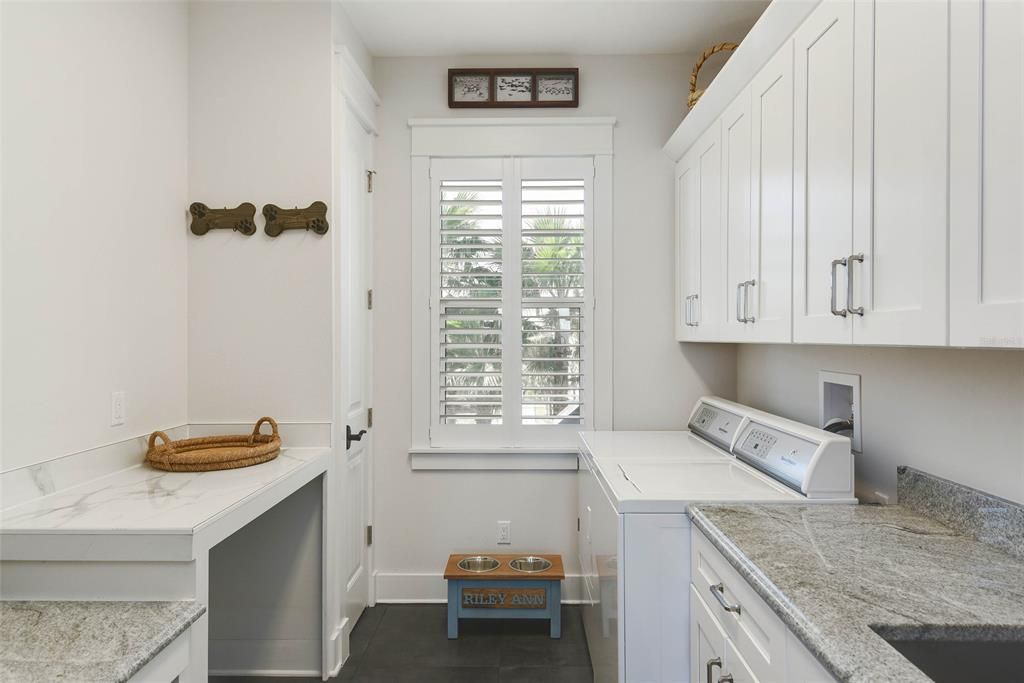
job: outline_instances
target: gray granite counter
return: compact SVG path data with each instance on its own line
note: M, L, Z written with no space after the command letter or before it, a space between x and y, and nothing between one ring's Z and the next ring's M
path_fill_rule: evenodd
M0 601L0 681L7 683L66 681L80 683L99 681L117 683L125 682L182 633L205 612L205 607L191 601L161 602L5 601Z
M905 506L785 505L700 505L690 510L694 524L712 542L828 670L840 681L867 682L898 680L902 682L931 680L877 634L876 629L895 639L974 640L1019 640L1024 648L1024 562Z

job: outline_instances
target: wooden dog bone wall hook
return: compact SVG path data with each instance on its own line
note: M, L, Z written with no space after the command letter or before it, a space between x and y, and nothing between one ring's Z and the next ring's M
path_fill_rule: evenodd
M247 236L253 235L256 231L254 219L256 208L252 203L243 203L235 208L212 209L200 202L195 202L188 207L192 218L190 228L192 233L198 236L204 235L211 230L218 229L230 229L241 233Z
M306 208L283 209L273 204L268 204L263 207L262 213L266 219L265 232L268 236L275 237L281 235L283 231L300 229L310 230L319 235L327 234L329 227L326 216L327 212L327 205L321 201L316 201Z

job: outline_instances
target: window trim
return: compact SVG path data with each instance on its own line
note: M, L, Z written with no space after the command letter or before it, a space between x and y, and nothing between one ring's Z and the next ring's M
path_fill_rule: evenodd
M410 458L413 469L575 469L567 455L575 451L575 431L612 428L612 290L613 256L612 227L612 134L615 118L549 117L522 118L454 119L411 119L411 269L411 439ZM588 426L572 430L572 438L555 443L532 443L512 447L483 439L437 445L431 443L432 409L432 314L430 310L433 261L420 255L431 253L433 234L431 161L435 159L485 157L504 157L506 163L516 163L516 158L549 157L585 157L593 160L592 202L593 208L593 281L592 418ZM538 466L549 453L551 466ZM463 467L451 466L464 461ZM526 455L520 463L514 459Z

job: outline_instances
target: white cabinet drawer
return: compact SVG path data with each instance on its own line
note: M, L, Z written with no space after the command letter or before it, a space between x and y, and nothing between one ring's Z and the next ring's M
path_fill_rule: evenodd
M709 607L751 671L753 676L762 681L785 681L786 636L788 631L782 622L700 531L695 529L693 533L692 581L696 591Z

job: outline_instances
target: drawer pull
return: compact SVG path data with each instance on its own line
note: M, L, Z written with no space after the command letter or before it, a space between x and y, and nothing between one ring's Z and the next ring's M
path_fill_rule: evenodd
M730 674L724 674L718 678L718 683L734 683L734 677Z
M719 656L714 658L710 659L706 662L706 683L712 683L712 679L714 667L722 667L722 660Z
M724 583L719 583L709 586L709 590L723 609L728 612L735 612L738 616L741 612L740 604L732 605L726 602L724 595Z

